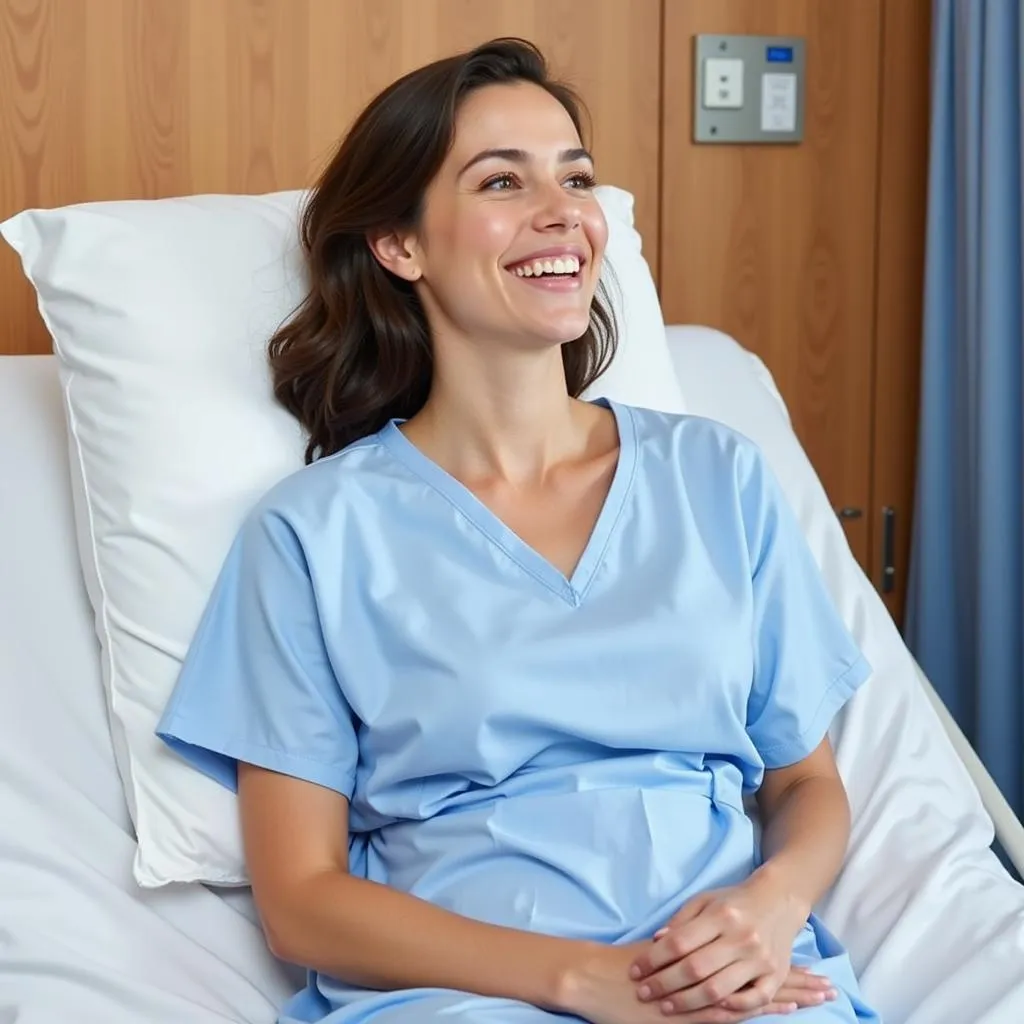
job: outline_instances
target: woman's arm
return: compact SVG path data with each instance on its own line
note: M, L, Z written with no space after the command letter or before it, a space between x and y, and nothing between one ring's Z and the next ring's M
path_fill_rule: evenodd
M564 982L587 951L582 943L532 934L473 921L381 885L348 874L348 800L331 790L257 767L239 764L239 793L244 843L255 899L270 949L282 959L323 972L356 985L381 990L420 987L440 987L520 1000L558 1012L562 1007ZM623 983L629 985L623 965Z
M757 799L763 826L762 846L763 864L752 876L752 883L766 885L782 898L793 900L805 917L834 882L842 865L850 834L850 811L845 788L840 777L829 740L825 738L812 754L792 766L766 771Z
M331 790L256 767L239 764L239 794L245 849L255 898L270 949L281 958L367 988L386 990L420 987L446 988L526 1002L555 1012L575 1014L597 1024L653 1024L664 1019L658 1007L639 1003L627 969L647 942L618 947L548 937L473 921L381 885L348 874L348 801ZM777 1005L730 1009L716 1007L675 1018L682 1024L738 1024L768 1010L815 1004L826 983L809 975L791 975Z

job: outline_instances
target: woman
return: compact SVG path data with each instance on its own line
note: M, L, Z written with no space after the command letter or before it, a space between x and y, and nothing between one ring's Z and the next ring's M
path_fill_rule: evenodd
M720 424L577 398L612 356L615 328L598 286L606 233L573 94L548 78L540 53L521 41L501 40L411 73L369 104L324 174L304 214L303 237L313 286L306 302L270 343L277 395L309 431L308 466L270 491L243 526L225 564L158 732L193 765L237 790L253 891L272 950L310 969L309 984L283 1012L283 1022L541 1022L562 1013L600 1024L768 1020L797 1008L807 1022L878 1020L860 1000L847 958L809 911L837 874L848 837L848 807L825 733L831 718L870 671L832 609L797 526L756 447ZM761 847L742 803L756 789L766 827Z

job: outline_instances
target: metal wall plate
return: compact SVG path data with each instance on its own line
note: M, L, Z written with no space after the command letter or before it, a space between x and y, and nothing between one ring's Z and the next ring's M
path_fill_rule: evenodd
M802 141L804 128L805 47L803 38L779 36L697 35L694 40L694 141L700 143L726 143L789 144ZM707 65L709 61L741 61L743 64ZM737 102L736 90L741 92L741 102Z

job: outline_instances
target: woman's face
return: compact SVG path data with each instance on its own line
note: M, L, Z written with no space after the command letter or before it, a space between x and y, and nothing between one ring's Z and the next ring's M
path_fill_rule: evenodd
M567 112L555 98L536 85L520 83L483 87L468 96L458 112L454 145L426 194L422 218L412 242L419 292L437 339L452 330L474 341L487 339L523 347L566 343L585 333L607 238L607 224L593 192L593 165Z

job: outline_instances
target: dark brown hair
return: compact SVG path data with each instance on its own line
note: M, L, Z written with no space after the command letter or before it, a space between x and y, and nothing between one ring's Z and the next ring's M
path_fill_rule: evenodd
M300 218L300 237L311 286L302 304L269 341L269 355L275 395L308 432L307 464L383 427L391 418L411 418L424 405L431 387L433 360L429 326L412 285L383 269L372 253L366 237L376 230L406 229L417 225L425 193L452 146L459 103L471 92L489 84L528 82L539 85L562 104L582 137L581 103L569 87L550 78L542 52L524 39L499 39L408 73L379 94L356 120L310 194ZM579 338L561 347L569 394L577 396L603 372L614 354L617 331L601 284L592 304L589 329Z

